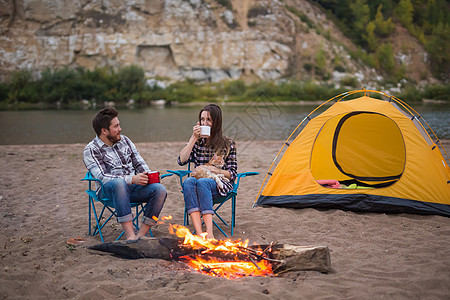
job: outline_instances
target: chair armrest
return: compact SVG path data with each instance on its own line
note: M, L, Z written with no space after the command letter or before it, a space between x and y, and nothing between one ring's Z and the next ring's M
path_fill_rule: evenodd
M237 177L241 178L240 177L252 176L257 175L260 173L258 172L245 172L241 173L239 173L238 172Z
M183 177L187 176L188 174L192 172L193 171L187 170L165 170L169 173L171 173L171 175L177 175L179 177L180 181L180 185L182 186L183 182Z
M93 176L90 171L88 171L83 179L79 180L82 181L88 181L89 183L89 189L91 189L91 186L92 182L99 182L102 190L103 188L103 182L100 180L94 177Z
M161 174L161 179L163 179L167 177L169 177L175 174L172 173L169 173L168 175L167 173L162 175Z
M237 190L239 186L240 180L240 179L245 177L250 176L258 175L260 173L258 172L242 172L237 174L237 178L235 183L234 185L233 192L237 193Z

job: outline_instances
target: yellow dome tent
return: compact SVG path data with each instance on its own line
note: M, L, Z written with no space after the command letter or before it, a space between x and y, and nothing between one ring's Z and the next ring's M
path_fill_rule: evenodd
M255 206L266 205L299 208L311 207L318 208L336 208L357 211L430 214L450 216L450 171L447 153L427 123L409 106L398 98L377 91L359 90L339 95L323 103L305 118L294 131L283 146L272 164L255 201ZM319 108L333 101L337 101L316 117L311 117ZM272 174L271 171L284 146L288 146ZM301 125L305 126L290 144L291 138ZM383 100L369 97L370 93L382 96ZM365 93L360 98L348 99L361 93Z

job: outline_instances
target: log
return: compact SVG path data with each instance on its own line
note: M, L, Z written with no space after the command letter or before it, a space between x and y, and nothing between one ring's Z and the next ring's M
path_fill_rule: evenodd
M110 242L89 246L88 249L104 252L110 253L117 257L128 259L132 259L151 258L157 259L172 260L170 254L171 252L168 246L162 245L164 243L169 246L171 242L175 245L178 240L174 239L168 239L173 241L164 241L161 244L160 240L162 239L154 238L150 238L148 239L141 239L134 241L124 241Z
M317 271L324 273L331 271L331 263L330 252L327 246L298 246L286 244L282 244L281 247L277 245L271 255L284 262L277 268L281 268L289 270L302 271L306 271L310 270Z
M88 249L110 253L117 257L128 259L135 259L148 258L170 260L178 260L179 256L189 255L187 256L199 255L202 249L193 249L182 244L183 239L161 238L148 238L146 239L140 239L136 241L122 241L98 244L88 247ZM268 260L273 260L274 269L275 273L285 270L288 271L308 271L312 270L324 273L331 271L331 265L330 252L327 246L302 246L285 244L270 245L272 249L268 256ZM207 254L216 258L227 258L235 256L217 251L213 251ZM261 245L257 248L264 249L269 247L269 245ZM238 255L238 259L246 260L244 256ZM256 249L253 245L249 250Z

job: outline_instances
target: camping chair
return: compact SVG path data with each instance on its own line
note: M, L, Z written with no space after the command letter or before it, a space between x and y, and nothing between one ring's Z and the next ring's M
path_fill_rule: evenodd
M240 179L249 176L258 175L258 172L245 172L243 173L238 173L233 186L233 190L231 191L225 196L220 197L213 200L213 207L214 213L224 225L231 228L231 236L233 236L233 230L235 226L236 202L237 191L240 183ZM219 209L231 198L231 226L226 222L218 212ZM188 178L191 171L192 173L190 163L189 161L187 170L166 170L168 173L173 174L178 176L180 181L180 186L183 187L183 182L186 176ZM184 210L184 226L189 225L189 218L186 208ZM214 225L224 236L228 238L228 236L220 226L213 220Z
M99 182L100 187L103 191L103 184L101 180L97 179L88 171L85 176L81 181L88 181L88 188L85 192L88 194L89 220L89 235L95 236L95 235L99 234L102 242L104 241L102 230L103 228L113 216L116 216L116 212L113 201L105 196L103 198L99 198L97 194L95 182ZM132 209L135 208L135 215L132 221L133 225L139 231L139 227L138 223L139 217L144 211L148 203L135 203L130 203ZM101 203L102 206L100 214L98 214L94 203ZM91 222L92 214L93 214L95 221L94 227L92 232ZM107 215L109 211L109 216L101 224L104 213ZM125 232L123 231L115 241L117 241L122 237ZM165 174L161 176L161 179L168 176L172 176L172 174ZM150 228L149 232L152 237L154 237Z

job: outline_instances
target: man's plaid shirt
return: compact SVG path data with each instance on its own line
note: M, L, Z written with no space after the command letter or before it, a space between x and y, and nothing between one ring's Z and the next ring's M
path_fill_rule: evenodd
M121 140L116 143L112 146L108 146L97 136L86 146L83 153L83 157L85 165L95 178L101 180L104 184L111 180L118 178L123 178L129 186L132 182L132 176L150 170L149 168L137 150L135 146L128 137L121 135ZM96 187L100 187L98 183Z
M237 159L235 142L229 138L230 143L229 147L230 149L228 155L224 157L225 165L221 168L224 170L228 170L231 175L230 181L222 180L224 188L222 189L218 188L219 194L222 196L228 195L226 194L233 189L233 183L237 175ZM195 165L195 167L208 163L212 158L214 156L215 152L210 149L206 147L206 139L200 138L194 145L190 155L189 160L185 162L181 162L179 156L177 161L179 165L183 166L192 161ZM220 155L220 153L217 154Z

